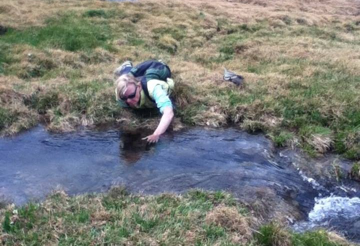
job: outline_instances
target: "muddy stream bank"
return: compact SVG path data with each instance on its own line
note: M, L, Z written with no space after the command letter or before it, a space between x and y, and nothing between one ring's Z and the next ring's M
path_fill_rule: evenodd
M126 186L128 190L135 193L154 194L165 192L181 193L190 189L223 190L233 193L238 200L246 204L257 213L266 219L281 219L287 221L297 230L306 230L321 226L342 232L349 240L360 241L360 184L345 178L337 179L334 170L339 170L346 175L350 168L350 163L331 155L318 159L310 159L294 149L276 150L271 142L262 135L253 135L233 129L209 130L196 128L164 136L156 146L149 146L141 139L146 133L122 132L114 130L97 132L87 131L65 134L49 134L40 126L17 137L0 139L0 197L20 205L32 200L40 200L55 189L62 189L72 195L90 192L100 192L108 190L111 186L120 185Z

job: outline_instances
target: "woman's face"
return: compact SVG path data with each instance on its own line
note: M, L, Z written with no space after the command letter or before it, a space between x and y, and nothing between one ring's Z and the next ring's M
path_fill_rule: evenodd
M140 85L136 86L135 84L128 84L127 88L123 95L123 101L125 101L130 107L135 108L138 106L140 99L141 87Z

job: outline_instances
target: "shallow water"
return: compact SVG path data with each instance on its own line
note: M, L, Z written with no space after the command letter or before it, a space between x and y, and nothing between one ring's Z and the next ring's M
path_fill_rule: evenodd
M125 185L131 192L151 194L166 192L184 192L193 188L213 190L225 190L233 193L239 200L252 206L255 204L270 219L280 214L291 222L309 218L307 222L300 224L298 228L312 228L325 225L323 220L313 220L312 214L317 214L320 199L331 195L355 197L359 195L359 187L357 183L336 184L314 180L296 168L296 164L305 160L295 152L290 150L276 152L271 142L262 135L251 135L234 129L216 130L193 129L172 135L165 135L156 146L149 146L141 138L146 136L146 132L124 133L115 130L100 132L85 131L68 134L50 134L42 128L38 127L17 137L0 139L0 195L18 204L22 204L30 200L42 199L54 189L62 189L71 194L106 191L112 185ZM341 209L336 212L325 210L328 215L324 220L335 220L349 214ZM356 219L350 221L354 226L359 220L359 208L350 211ZM351 207L350 203L338 203L331 206ZM346 233L349 228L340 225L337 229ZM335 226L331 223L325 226Z
M300 222L295 225L294 228L299 231L311 230L311 229L319 227L330 228L336 231L341 231L345 234L347 238L351 240L355 240L359 241L360 227L360 197L347 198L349 197L329 196L331 197L316 198L314 207L308 216L308 220L304 222Z

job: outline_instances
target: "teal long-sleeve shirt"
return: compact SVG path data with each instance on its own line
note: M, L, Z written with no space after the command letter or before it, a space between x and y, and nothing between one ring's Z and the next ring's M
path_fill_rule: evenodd
M166 107L170 107L173 108L172 102L166 92L162 89L161 85L156 85L158 86L155 86L153 94L154 100L156 104L157 107L162 114L163 112ZM120 100L118 102L122 108L123 106L124 108L129 107L124 101Z
M171 77L171 71L167 65L160 61L153 60L149 60L139 64L131 69L130 72L134 77L140 78L141 84L145 86L149 80L156 79L166 81L166 79ZM153 100L155 101L157 108L161 111L159 112L163 113L165 107L174 107L169 97L166 92L162 89L161 85L157 85L154 89L153 94ZM122 107L128 107L128 105L124 102L119 102ZM147 97L146 91L145 94Z

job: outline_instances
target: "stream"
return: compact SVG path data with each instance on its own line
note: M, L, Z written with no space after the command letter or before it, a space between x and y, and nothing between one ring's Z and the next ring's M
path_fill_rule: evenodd
M321 227L336 230L351 240L360 242L360 184L345 178L336 179L333 174L335 164L345 173L350 170L351 163L334 155L329 155L319 159L310 159L297 150L286 149L276 150L271 142L263 135L253 135L234 129L211 130L199 128L195 128L163 136L157 145L148 145L141 138L146 136L146 132L123 132L115 130L97 131L84 130L75 133L51 134L40 126L18 136L10 138L0 138L0 198L21 205L29 201L36 201L44 199L46 195L56 189L61 189L72 195L93 192L105 192L112 186L125 186L130 192L144 194L156 194L165 192L182 193L190 189L223 190L232 193L238 201L245 204L266 219L278 219L286 221L297 231L303 231Z

